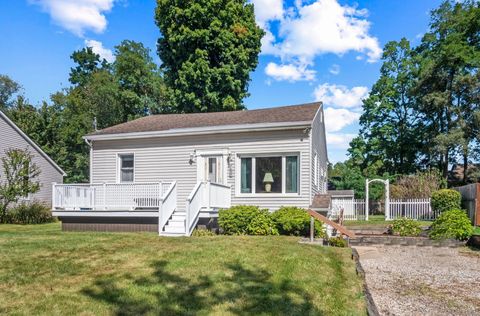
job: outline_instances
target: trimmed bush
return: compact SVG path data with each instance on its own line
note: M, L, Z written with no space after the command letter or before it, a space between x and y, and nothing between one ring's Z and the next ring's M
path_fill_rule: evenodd
M271 215L276 224L278 230L281 235L308 236L310 233L310 216L304 209L296 207L282 207ZM325 237L325 232L321 223L317 220L315 220L315 237Z
M22 203L14 207L8 211L6 221L11 224L38 224L54 222L56 218L52 217L50 208L43 204L39 202L33 202L31 203Z
M421 224L416 221L412 219L406 218L400 218L394 220L391 227L392 232L394 235L407 236L419 236L421 232Z
M347 247L347 242L342 236L338 236L336 237L332 237L328 239L329 245L335 247L343 247L341 248Z
M223 231L224 234L231 235L240 235L244 234L257 235L278 235L278 232L274 223L268 210L260 208L256 206L242 205L234 206L228 209L220 210L218 220L219 226Z
M460 209L452 209L444 212L434 221L431 227L429 235L431 239L448 239L467 240L473 233L473 228L467 215L465 211Z
M454 209L461 209L461 194L457 191L450 189L442 189L437 191L432 194L431 199L431 205L433 210L442 212Z

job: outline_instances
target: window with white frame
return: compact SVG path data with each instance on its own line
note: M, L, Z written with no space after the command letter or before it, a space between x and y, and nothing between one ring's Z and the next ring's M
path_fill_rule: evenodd
M286 194L299 193L299 155L289 155L271 154L273 155L251 156L242 156L240 159L240 193L247 194L270 194L275 193Z
M318 188L319 182L319 165L318 156L316 152L314 152L313 166L314 170L313 169L314 182L315 186L317 186Z
M119 178L120 182L133 182L134 180L134 155L132 154L123 154L119 155Z

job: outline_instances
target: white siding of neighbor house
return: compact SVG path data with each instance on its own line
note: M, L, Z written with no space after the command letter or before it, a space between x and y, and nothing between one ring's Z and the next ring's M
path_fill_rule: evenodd
M311 156L312 157L311 162L311 197L318 193L323 194L327 192L327 181L328 176L327 171L328 158L327 154L326 141L323 106L322 106L317 113L312 123L311 138L312 149ZM319 176L318 185L315 179L316 174L315 171L315 167L319 168L318 169L318 178ZM315 161L314 156L316 152L318 164L319 165L315 166Z
M20 149L27 149L33 156L33 162L40 168L41 172L37 180L40 182L40 191L34 194L29 198L32 200L37 200L51 205L52 189L52 182L63 183L63 174L56 168L37 150L32 146L30 142L13 127L0 115L0 159L5 156L5 152L11 148ZM0 160L0 182L3 178L3 167Z
M177 180L178 204L179 209L185 209L186 199L197 182L197 165L199 161L198 156L193 164L189 164L190 155L196 150L197 152L228 151L231 156L231 162L228 166L227 172L227 184L232 185L232 205L243 204L249 204L267 208L275 209L283 205L294 205L302 207L308 207L310 203L310 183L311 179L310 160L310 141L304 129L288 130L220 134L191 136L178 136L122 140L101 140L93 141L91 183L113 183L117 181L117 172L118 154L134 153L134 182L152 182ZM299 184L300 194L292 196L242 196L236 193L236 178L237 174L235 169L238 163L238 155L245 154L274 153L287 153L299 153L300 161L299 166L300 180ZM224 160L226 164L226 155Z

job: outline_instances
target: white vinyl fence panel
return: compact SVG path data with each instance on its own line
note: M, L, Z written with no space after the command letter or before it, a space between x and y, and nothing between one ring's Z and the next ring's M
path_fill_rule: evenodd
M406 199L398 200L394 199L390 200L390 211L387 215L387 220L392 220L404 217L413 219L418 220L434 220L438 216L438 212L434 212L431 207L431 201L428 197L427 199Z
M342 209L343 209L343 220L366 220L365 211L365 201L357 199L332 199L332 216L337 219Z

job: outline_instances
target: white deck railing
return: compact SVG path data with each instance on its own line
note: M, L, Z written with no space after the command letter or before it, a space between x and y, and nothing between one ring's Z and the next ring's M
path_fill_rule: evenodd
M159 212L159 223L158 230L159 228L159 233L163 231L163 229L174 212L177 207L177 188L176 181L174 181L167 190L163 196L161 202Z
M159 182L155 183L114 183L92 184L53 184L52 193L52 208L55 210L124 210L149 209L158 209L162 201L162 198L169 189L173 182Z
M190 236L198 221L200 213L203 210L209 211L213 209L228 208L231 206L231 190L230 186L217 183L213 183L206 181L199 181L196 185L187 199L186 208L185 235Z

